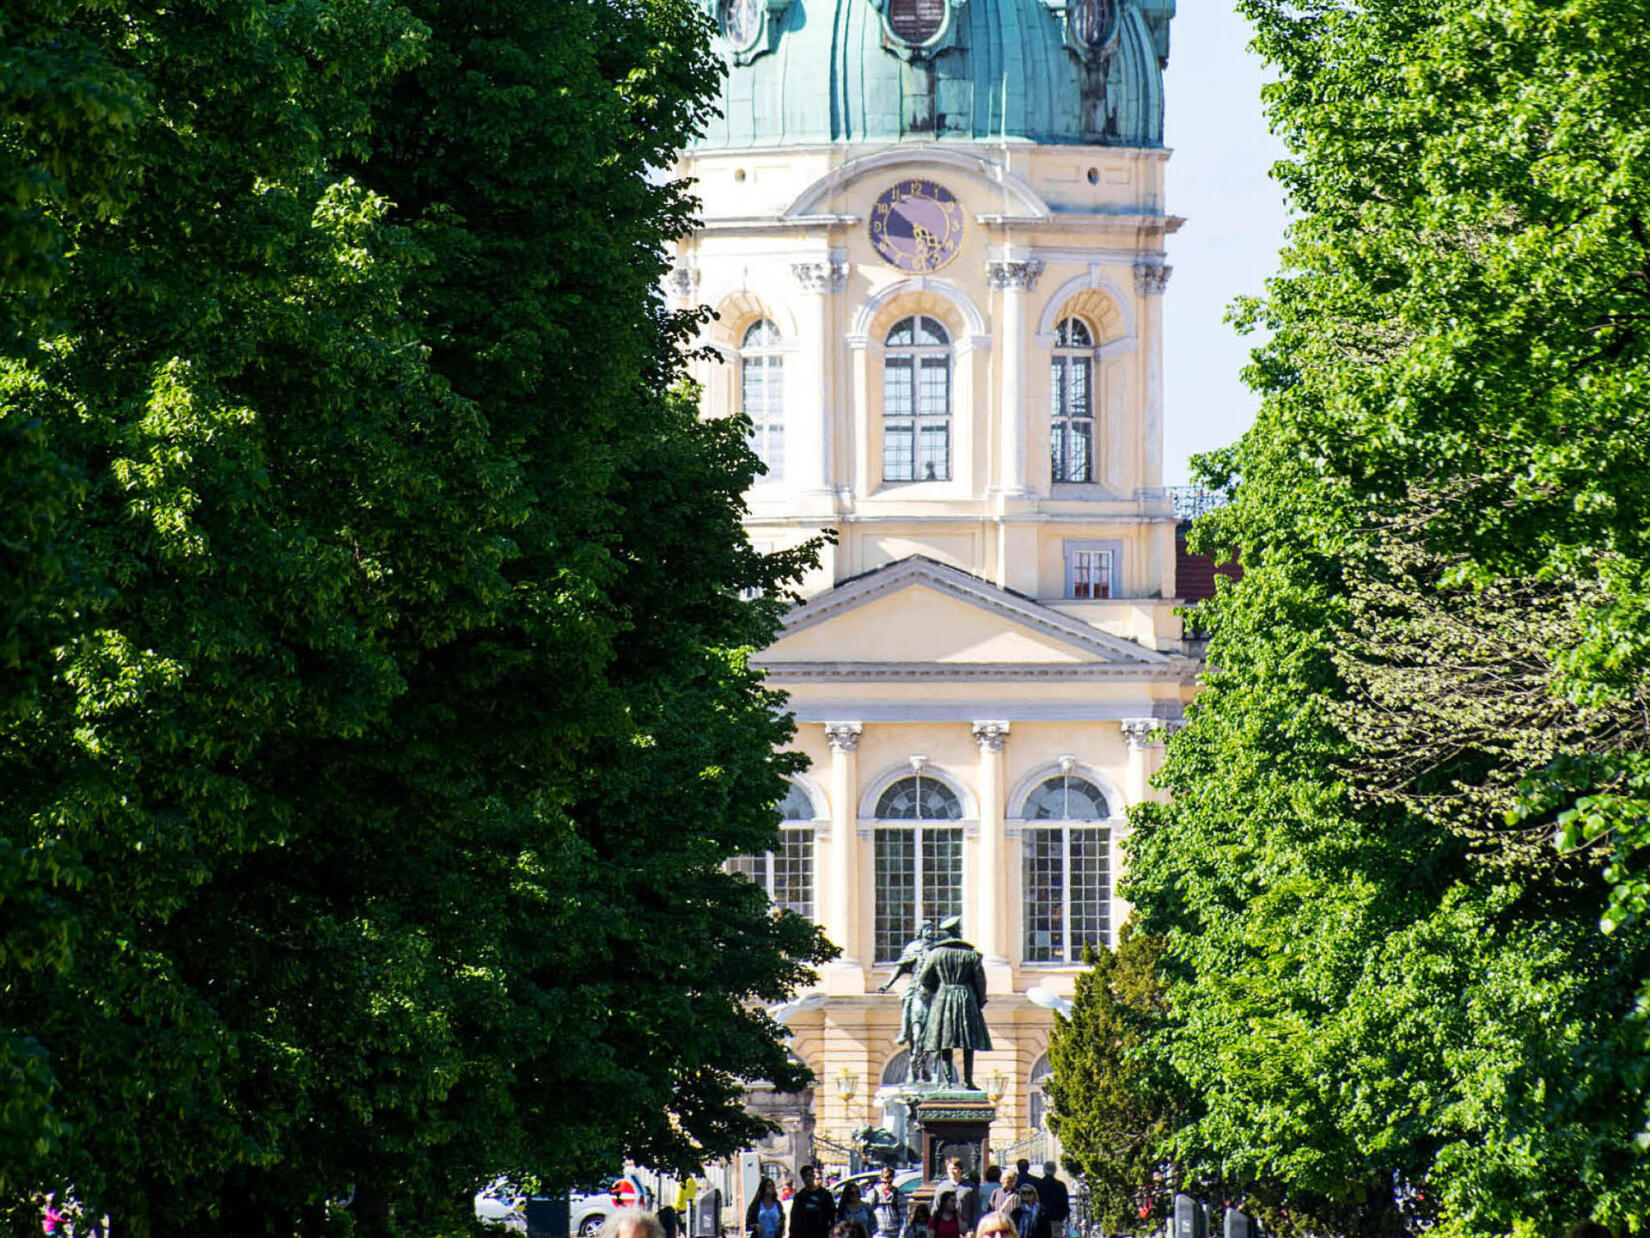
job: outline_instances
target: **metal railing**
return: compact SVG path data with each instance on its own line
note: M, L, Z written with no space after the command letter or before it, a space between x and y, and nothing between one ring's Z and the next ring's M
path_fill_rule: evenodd
M1225 491L1189 486L1165 487L1177 520L1192 521L1227 503L1230 497Z

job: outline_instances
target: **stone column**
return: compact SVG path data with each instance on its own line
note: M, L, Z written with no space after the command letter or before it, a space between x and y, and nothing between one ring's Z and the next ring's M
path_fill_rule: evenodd
M1121 725L1128 756L1126 795L1129 805L1144 802L1152 797L1149 779L1155 771L1152 766L1152 747L1159 742L1160 720L1147 717L1122 720Z
M1025 444L1027 436L1024 367L1025 340L1024 317L1027 294L1034 290L1045 264L1039 260L988 261L987 274L990 287L1002 293L998 336L1001 382L999 400L1001 430L998 493L1006 497L1019 497L1028 494Z
M834 491L831 443L833 416L825 367L829 350L829 296L845 288L848 267L841 259L832 256L825 259L792 264L792 271L802 293L798 309L799 350L787 356L788 364L794 358L795 377L787 376L786 398L790 425L795 428L786 481L798 492L816 494L827 506Z
M995 991L1011 986L1006 945L1004 883L1005 850L1004 765L1003 747L1011 725L1006 721L976 721L971 729L980 749L978 784L980 816L980 844L977 852L979 869L974 875L975 908L974 943L984 956L989 986Z
M1139 325L1137 329L1145 367L1141 433L1143 473L1140 484L1147 489L1161 486L1163 437L1162 412L1162 299L1172 268L1162 264L1160 255L1151 260L1139 262L1134 266L1135 290L1140 299Z
M829 939L844 951L827 969L824 976L826 990L831 993L858 993L864 991L863 967L856 954L859 940L859 863L857 829L857 747L863 728L859 721L825 722L824 729L832 753L831 776L831 841L827 883L821 902L824 912L821 925Z

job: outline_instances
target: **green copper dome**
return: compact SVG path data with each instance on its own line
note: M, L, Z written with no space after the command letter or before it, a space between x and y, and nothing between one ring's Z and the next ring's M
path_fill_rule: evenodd
M1036 142L1160 146L1162 138L1162 79L1175 0L706 0L714 5L722 49L730 64L719 108L698 145L702 148L741 148L840 142L1025 139Z

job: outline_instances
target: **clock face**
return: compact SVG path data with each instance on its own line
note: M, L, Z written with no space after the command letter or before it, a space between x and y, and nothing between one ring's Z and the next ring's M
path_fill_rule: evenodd
M899 181L881 194L872 207L869 226L870 239L879 256L899 270L914 272L936 271L948 264L959 252L964 230L963 207L946 188L928 180L912 179Z

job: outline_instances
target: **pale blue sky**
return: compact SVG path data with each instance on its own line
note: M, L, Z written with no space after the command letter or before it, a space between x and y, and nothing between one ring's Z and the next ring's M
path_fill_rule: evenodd
M1240 337L1222 318L1234 297L1262 292L1264 280L1274 272L1285 221L1280 189L1266 173L1284 151L1266 129L1258 93L1264 78L1261 62L1245 48L1250 38L1249 24L1232 12L1228 0L1181 0L1172 27L1171 60L1165 75L1167 145L1174 151L1167 170L1167 210L1188 222L1168 242L1168 261L1174 268L1164 303L1165 484L1188 483L1190 455L1234 440L1252 423L1258 402L1238 378L1255 338Z

